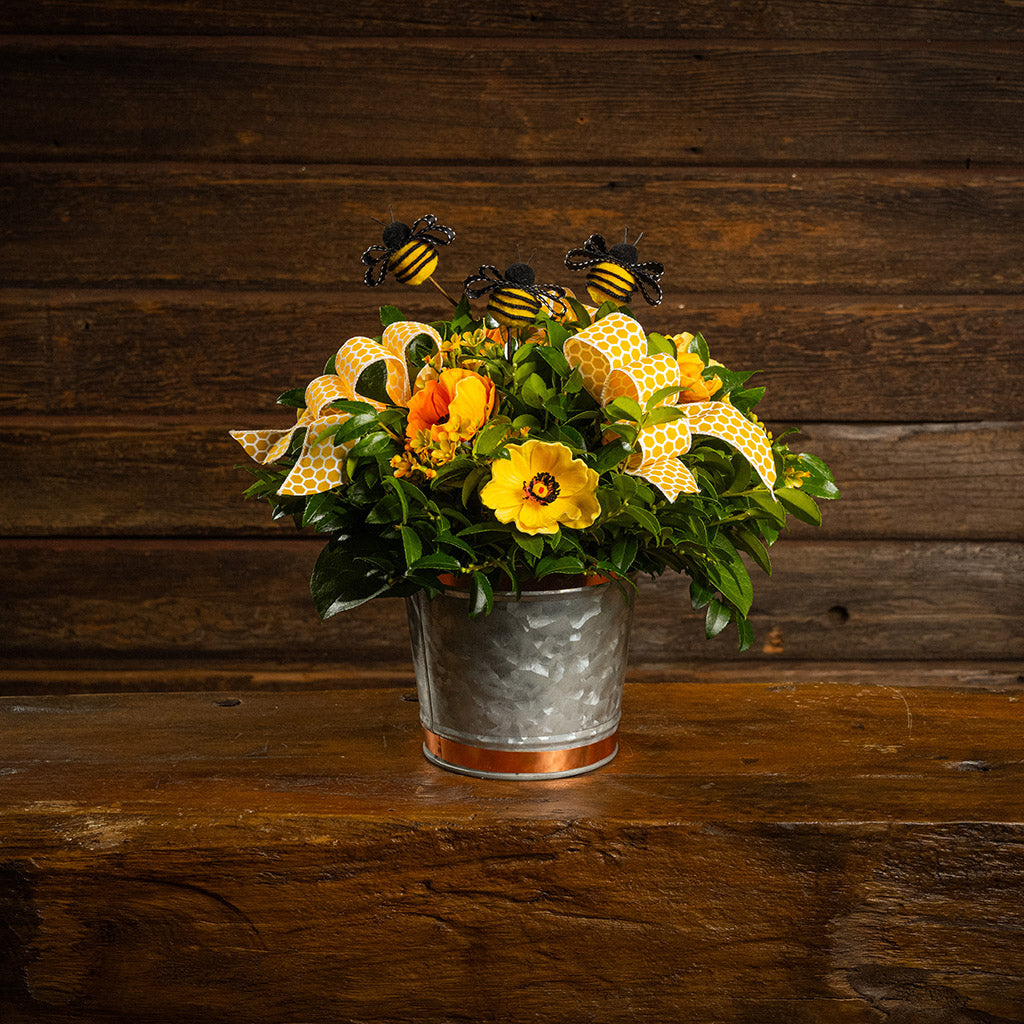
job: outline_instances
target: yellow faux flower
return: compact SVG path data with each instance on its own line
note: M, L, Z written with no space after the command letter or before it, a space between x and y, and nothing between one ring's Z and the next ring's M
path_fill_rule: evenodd
M702 376L705 366L699 355L683 351L677 356L680 369L680 385L687 389L679 393L677 403L702 402L709 401L712 397L722 386L722 380L716 375L710 380L704 380Z
M517 529L526 534L555 534L561 524L575 528L586 528L593 524L602 511L596 495L599 474L574 457L565 445L530 440L509 449L509 458L495 461L492 466L492 478L481 491L481 499L486 506L492 509L500 523L514 523Z

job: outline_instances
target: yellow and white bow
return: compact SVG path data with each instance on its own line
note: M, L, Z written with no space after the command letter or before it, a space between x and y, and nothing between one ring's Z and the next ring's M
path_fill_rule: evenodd
M356 390L360 375L373 363L384 362L386 374L385 392L395 405L407 405L412 393L406 362L406 351L413 340L421 335L429 335L439 347L442 341L435 329L426 324L402 320L385 327L380 343L362 336L350 338L335 355L335 373L317 377L306 387L305 406L294 426L282 429L232 430L230 434L254 460L262 464L272 463L283 456L294 433L301 428L306 431L300 456L278 491L282 495L310 495L320 493L342 483L344 462L356 439L336 444L332 435L317 443L317 438L328 426L344 424L351 414L330 409L331 403L340 399L360 400L382 409L384 404L362 395Z
M638 441L640 449L627 463L626 472L642 477L659 488L671 502L681 493L697 493L699 489L693 475L678 457L689 450L693 434L712 436L728 442L746 457L769 490L774 486L776 475L771 448L764 431L726 402L692 402L680 406L685 415L677 419L643 428ZM651 355L647 354L647 340L640 323L622 313L612 313L566 340L563 351L570 364L578 368L588 391L604 406L619 397L630 397L642 405L659 389L683 385L679 362L668 354ZM676 396L671 394L660 404L674 404Z

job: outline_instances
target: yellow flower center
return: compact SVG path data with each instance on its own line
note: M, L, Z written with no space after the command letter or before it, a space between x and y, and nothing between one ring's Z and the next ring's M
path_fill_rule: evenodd
M524 487L524 498L536 501L542 505L547 505L553 502L558 496L560 488L556 480L549 472L538 472Z

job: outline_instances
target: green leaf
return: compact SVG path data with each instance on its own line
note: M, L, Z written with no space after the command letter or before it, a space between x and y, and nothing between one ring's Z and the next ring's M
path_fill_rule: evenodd
M579 558L568 556L557 557L553 556L547 556L538 562L535 573L537 579L556 573L560 574L575 575L584 573L584 565Z
M652 332L648 334L647 341L648 355L654 355L663 354L668 355L674 359L677 358L677 349L673 340L669 337L656 332Z
M427 569L431 570L456 572L461 569L460 563L453 556L439 552L423 556L410 566L410 570L422 570Z
M660 536L661 528L657 518L651 513L645 509L634 506L626 505L621 510L620 514L625 516L656 537Z
M702 608L707 607L714 597L714 590L695 580L692 580L690 586L690 599L693 610L698 610Z
M609 433L622 438L631 447L635 444L639 433L639 428L637 425L621 422L606 425L605 430Z
M358 539L350 535L337 537L334 544L325 546L318 558L311 577L310 587L313 601L322 621L338 613L361 605L386 592L390 587L389 581L379 567L353 554L353 544L357 552L360 548Z
M592 320L595 322L608 315L613 312L621 310L619 304L613 300L609 299L604 301L598 308Z
M599 475L613 468L632 454L632 446L620 440L611 442L598 449L593 460L593 467Z
M686 412L681 408L677 406L662 406L654 408L645 418L645 425L654 425L672 421L686 416Z
M686 348L688 352L697 354L706 365L710 362L710 355L707 343L701 333L697 333Z
M745 389L735 389L730 392L730 402L741 414L748 415L756 407L763 398L766 392L766 387Z
M786 510L779 502L775 501L771 494L765 490L757 489L746 494L747 498L756 506L769 514L771 518L781 526L786 524Z
M531 414L525 414L516 417L512 422L512 427L517 430L525 428L529 430L533 430L541 428L542 424L541 420Z
M617 538L611 548L611 560L618 571L624 574L629 571L638 553L638 539L632 535L625 535Z
M747 650L753 642L753 629L747 617L737 618L737 628L739 636L739 643L738 648L740 652Z
M399 527L407 567L411 568L422 556L422 542L415 530L408 526L403 525Z
M320 444L329 437L333 437L337 445L360 436L377 425L376 413L362 413L355 415L351 415L343 422L329 426L319 431L314 439L312 444Z
M542 408L547 399L554 395L554 390L548 387L540 376L536 373L530 373L526 378L521 387L521 398L527 405L538 409Z
M510 431L510 423L507 417L499 417L488 422L478 434L473 445L474 454L481 457L489 456L502 442Z
M538 558L542 556L544 549L544 544L542 536L523 534L517 530L512 535L514 542L521 548L533 557Z
M554 371L561 377L568 377L571 372L571 368L563 354L558 348L554 348L550 346L538 345L536 354L549 364ZM568 334L560 325L555 324L563 333L567 338Z
M453 478L464 478L476 465L472 459L463 457L454 459L453 461L442 466L438 469L435 476L430 483L431 490L435 490L442 484Z
M736 528L731 531L731 539L735 546L746 552L767 575L771 576L771 564L768 550L758 537L752 531L745 528Z
M382 482L387 486L391 487L397 497L401 507L402 513L402 523L406 524L409 516L409 507L406 495L398 479L390 475L386 475L382 477Z
M461 492L461 502L464 507L468 506L469 500L472 495L480 483L489 471L487 467L483 466L476 466L467 476L463 484Z
M644 407L645 411L648 411L659 406L668 399L685 389L677 385L670 385L658 389L646 400Z
M740 494L747 490L750 483L752 472L751 465L742 454L738 453L731 459L734 470L734 474L728 486L729 493Z
M795 488L784 487L775 489L775 497L781 505L797 519L814 526L821 526L821 513L812 497Z
M469 617L475 617L485 612L489 614L493 607L493 589L488 579L482 572L474 571L470 578L469 605Z
M637 401L627 397L621 397L614 400L606 406L605 413L610 420L628 420L639 424L643 418L643 410Z
M403 313L394 305L386 304L380 307L380 319L382 326L386 327L393 323L403 321L407 319Z
M311 526L328 516L336 496L328 491L307 497L301 520L302 526Z
M365 398L384 403L390 404L391 400L386 391L387 371L385 362L382 358L371 363L360 373L355 387L356 393Z
M276 402L280 405L300 409L305 408L305 388L293 388L285 392L277 398Z
M717 581L723 596L744 615L748 613L753 601L753 585L745 565L734 549L730 544L732 561L721 566Z
M389 435L382 432L377 432L365 436L358 441L348 453L353 457L374 457L397 451L398 447L397 442Z
M732 611L716 599L712 598L708 605L705 623L705 634L707 639L712 639L723 631L728 625L732 618Z
M839 498L839 490L836 486L832 472L824 461L817 457L806 453L801 453L798 458L801 469L810 472L811 476L804 482L802 489L813 496L830 499Z
M592 321L589 313L581 302L573 297L567 297L566 299L576 318L580 329L584 329L591 325Z
M366 522L372 525L396 523L403 518L403 510L406 517L408 510L401 500L399 495L392 490L379 499L366 516Z

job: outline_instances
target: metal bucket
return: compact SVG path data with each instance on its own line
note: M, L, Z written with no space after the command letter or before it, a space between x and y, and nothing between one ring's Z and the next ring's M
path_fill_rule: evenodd
M605 582L573 589L523 592L518 600L513 593L496 593L493 612L470 619L467 592L452 588L432 599L422 592L406 599L427 760L451 771L483 778L547 779L573 776L599 768L614 758L634 599L630 585Z

